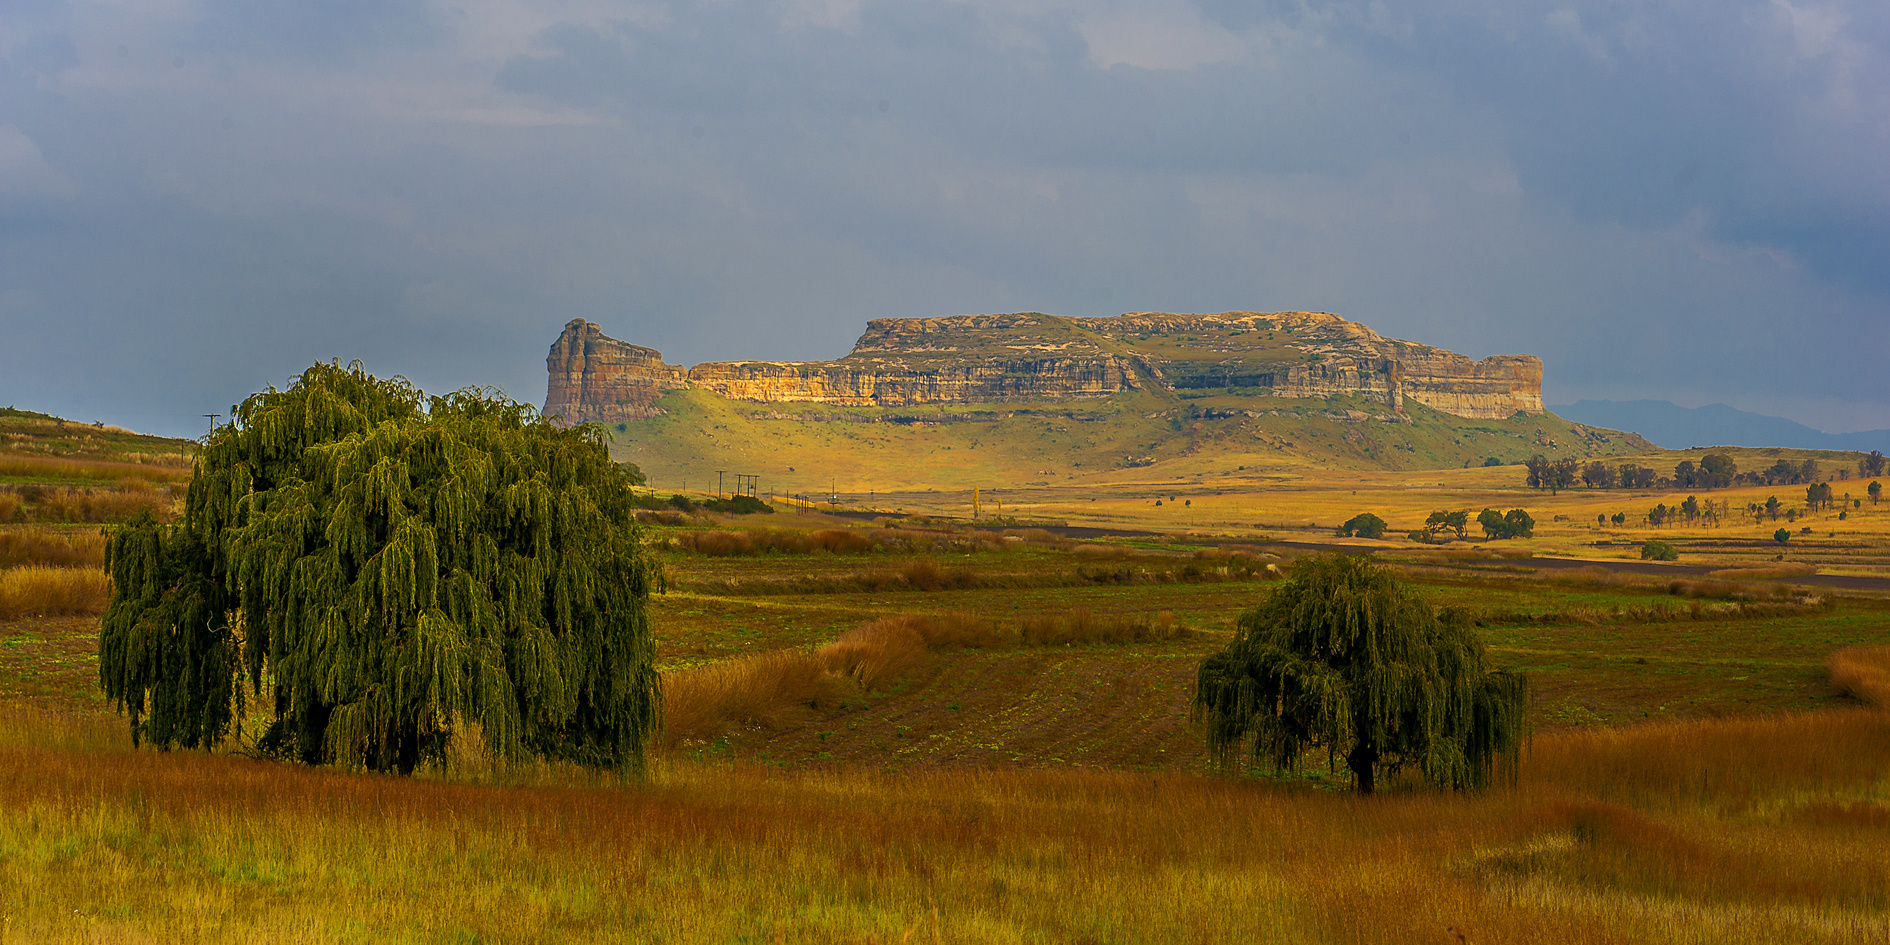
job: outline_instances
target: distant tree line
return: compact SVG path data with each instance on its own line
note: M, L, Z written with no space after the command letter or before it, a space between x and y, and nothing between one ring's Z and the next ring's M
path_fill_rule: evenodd
M1740 485L1800 485L1820 483L1822 477L1819 463L1811 458L1798 463L1783 459L1766 468L1741 473L1732 459L1723 453L1709 453L1696 464L1690 460L1681 460L1667 476L1654 469L1631 461L1612 465L1602 460L1584 463L1574 458L1550 459L1539 453L1524 461L1529 487L1555 492L1580 485L1593 489L1689 489L1708 490ZM1886 465L1884 454L1874 451L1858 460L1858 472L1865 478L1883 475ZM1849 478L1849 469L1837 469L1837 479Z

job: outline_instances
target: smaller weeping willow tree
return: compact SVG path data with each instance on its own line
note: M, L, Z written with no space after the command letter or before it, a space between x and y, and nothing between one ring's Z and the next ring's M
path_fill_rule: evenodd
M1331 554L1303 557L1263 603L1241 615L1232 644L1202 661L1192 717L1205 727L1210 754L1225 771L1249 760L1270 762L1277 770L1292 770L1306 752L1324 748L1331 760L1343 757L1360 793L1372 794L1378 777L1412 764L1433 782L1454 789L1487 786L1499 757L1514 767L1525 732L1526 678L1485 667L1485 649L1460 611L1435 611L1389 569L1371 564L1368 558Z
M640 769L660 704L646 604L655 576L635 526L627 475L590 430L562 430L542 421L533 409L484 390L430 398L404 381L373 378L358 364L315 364L288 389L249 397L201 450L180 525L166 528L145 516L117 530L106 549L115 592L100 631L100 674L105 693L129 716L133 740L166 748L209 746L229 736L248 695L270 694L272 721L258 743L267 752L304 761L411 773L423 760L440 758L455 726L475 722L492 754L511 759L531 754L628 772Z

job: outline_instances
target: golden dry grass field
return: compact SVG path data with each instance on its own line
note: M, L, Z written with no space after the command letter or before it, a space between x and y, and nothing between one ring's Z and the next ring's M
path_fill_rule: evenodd
M1785 545L1743 511L1711 525L1633 525L1655 504L1677 505L1687 493L1527 489L1519 466L1333 471L1289 463L1186 467L1206 450L1080 479L981 485L972 478L878 482L831 514L794 508L744 517L652 510L646 534L670 588L652 601L670 725L647 780L624 784L562 767L498 768L468 749L414 780L255 761L240 740L211 753L135 751L96 685L97 601L0 614L0 942L88 941L1241 942L1874 942L1890 936L1890 596L1869 581L1841 588L1818 580L1890 576L1890 513L1870 504L1798 518ZM1195 668L1284 567L1352 515L1371 510L1403 534L1434 510L1527 508L1539 524L1534 538L1427 545L1403 538L1346 541L1401 567L1435 603L1468 609L1498 664L1531 674L1535 734L1513 781L1476 794L1441 794L1405 780L1370 800L1349 796L1343 771L1215 773L1187 716ZM97 573L100 527L32 518L0 527L0 568L22 587L52 586L27 570ZM1675 544L1679 560L1634 572L1649 536ZM1735 511L1793 487L1714 490ZM1071 535L1030 521L1141 532ZM1668 470L1686 453L1628 458ZM1590 567L1551 567L1549 556L1583 559ZM969 522L972 485L987 517ZM1742 470L1773 461L1738 452ZM1620 510L1630 524L1594 524Z

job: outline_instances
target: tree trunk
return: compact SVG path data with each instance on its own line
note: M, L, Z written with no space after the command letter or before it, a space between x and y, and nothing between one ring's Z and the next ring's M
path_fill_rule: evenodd
M1347 764L1354 775L1357 792L1362 795L1370 795L1374 793L1375 783L1375 764L1378 758L1378 753L1374 744L1366 740L1359 740L1347 755Z

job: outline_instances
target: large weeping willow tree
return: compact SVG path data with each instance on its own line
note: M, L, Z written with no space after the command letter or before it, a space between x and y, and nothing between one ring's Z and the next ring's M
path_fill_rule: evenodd
M1200 665L1193 715L1205 727L1210 753L1225 771L1248 760L1269 762L1278 770L1292 769L1308 751L1323 749L1332 758L1343 757L1360 793L1372 793L1378 776L1413 764L1432 781L1454 789L1487 785L1498 757L1514 763L1525 732L1526 678L1485 667L1485 649L1460 611L1437 612L1387 568L1375 566L1366 558L1326 553L1301 559L1265 602L1241 615L1233 642Z
M228 736L248 693L272 695L273 720L259 742L266 751L314 762L410 772L425 759L440 757L454 726L475 722L493 754L516 758L528 753L630 772L639 767L656 722L658 695L646 601L655 576L636 533L627 478L592 432L556 429L528 407L480 390L430 398L404 381L373 378L356 365L315 364L287 390L262 392L247 399L202 448L180 525L163 527L146 517L117 530L106 551L115 591L100 634L100 670L105 693L129 716L134 739L162 747L211 745Z

